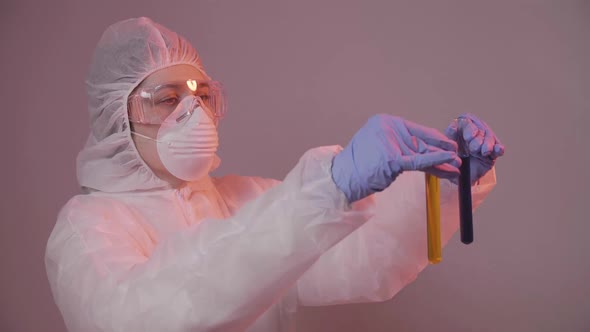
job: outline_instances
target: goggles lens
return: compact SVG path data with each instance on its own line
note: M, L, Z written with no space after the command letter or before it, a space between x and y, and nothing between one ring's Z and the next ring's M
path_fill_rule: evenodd
M197 100L200 106L209 113L213 120L217 123L219 119L225 115L226 107L222 85L216 81L201 81L193 79L182 81L168 82L157 86L140 88L129 97L128 110L129 108L129 120L132 122L146 124L162 124L167 117L172 113L183 99L187 97L198 97ZM193 111L187 109L187 113Z

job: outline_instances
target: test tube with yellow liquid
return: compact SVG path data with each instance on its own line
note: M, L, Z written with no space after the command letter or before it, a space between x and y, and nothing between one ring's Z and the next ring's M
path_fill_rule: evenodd
M440 185L439 180L436 176L429 174L425 174L426 196L427 224L427 234L428 256L429 262L432 264L436 264L442 261L441 233L440 220Z

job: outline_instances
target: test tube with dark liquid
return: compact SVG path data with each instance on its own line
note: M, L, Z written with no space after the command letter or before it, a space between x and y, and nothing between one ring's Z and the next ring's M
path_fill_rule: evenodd
M469 152L469 148L464 140L462 131L460 129L458 133L458 147L459 157L461 158L462 164L460 168L460 174L458 182L459 210L460 208L460 232L461 242L465 244L469 244L473 242L474 238L473 231L472 201L471 190L471 174ZM458 128L462 128L459 121L468 121L463 119L458 119L459 123Z

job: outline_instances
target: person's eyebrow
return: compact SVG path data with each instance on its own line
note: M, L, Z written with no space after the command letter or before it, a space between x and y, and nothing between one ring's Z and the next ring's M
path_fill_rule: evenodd
M173 82L175 83L165 83L160 85L156 85L155 88L159 89L166 88L173 88L182 87L187 84L185 83Z
M159 85L158 85L155 87L159 89L162 88L168 88L185 87L186 85L186 81L183 81L179 82L174 82L166 83ZM210 87L208 82L198 82L197 80L197 88L202 87Z

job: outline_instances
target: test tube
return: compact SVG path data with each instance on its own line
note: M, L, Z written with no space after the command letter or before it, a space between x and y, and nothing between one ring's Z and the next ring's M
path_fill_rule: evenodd
M442 261L441 233L440 226L440 191L439 180L436 176L429 174L425 174L426 196L427 224L427 235L428 259L431 264L436 264Z
M459 207L460 211L460 232L461 242L465 244L469 244L473 242L474 238L473 231L472 201L471 190L471 182L469 150L467 145L464 140L462 131L458 131L458 152L462 162L458 184ZM456 121L467 121L464 119L459 119ZM459 122L458 128L462 128Z

